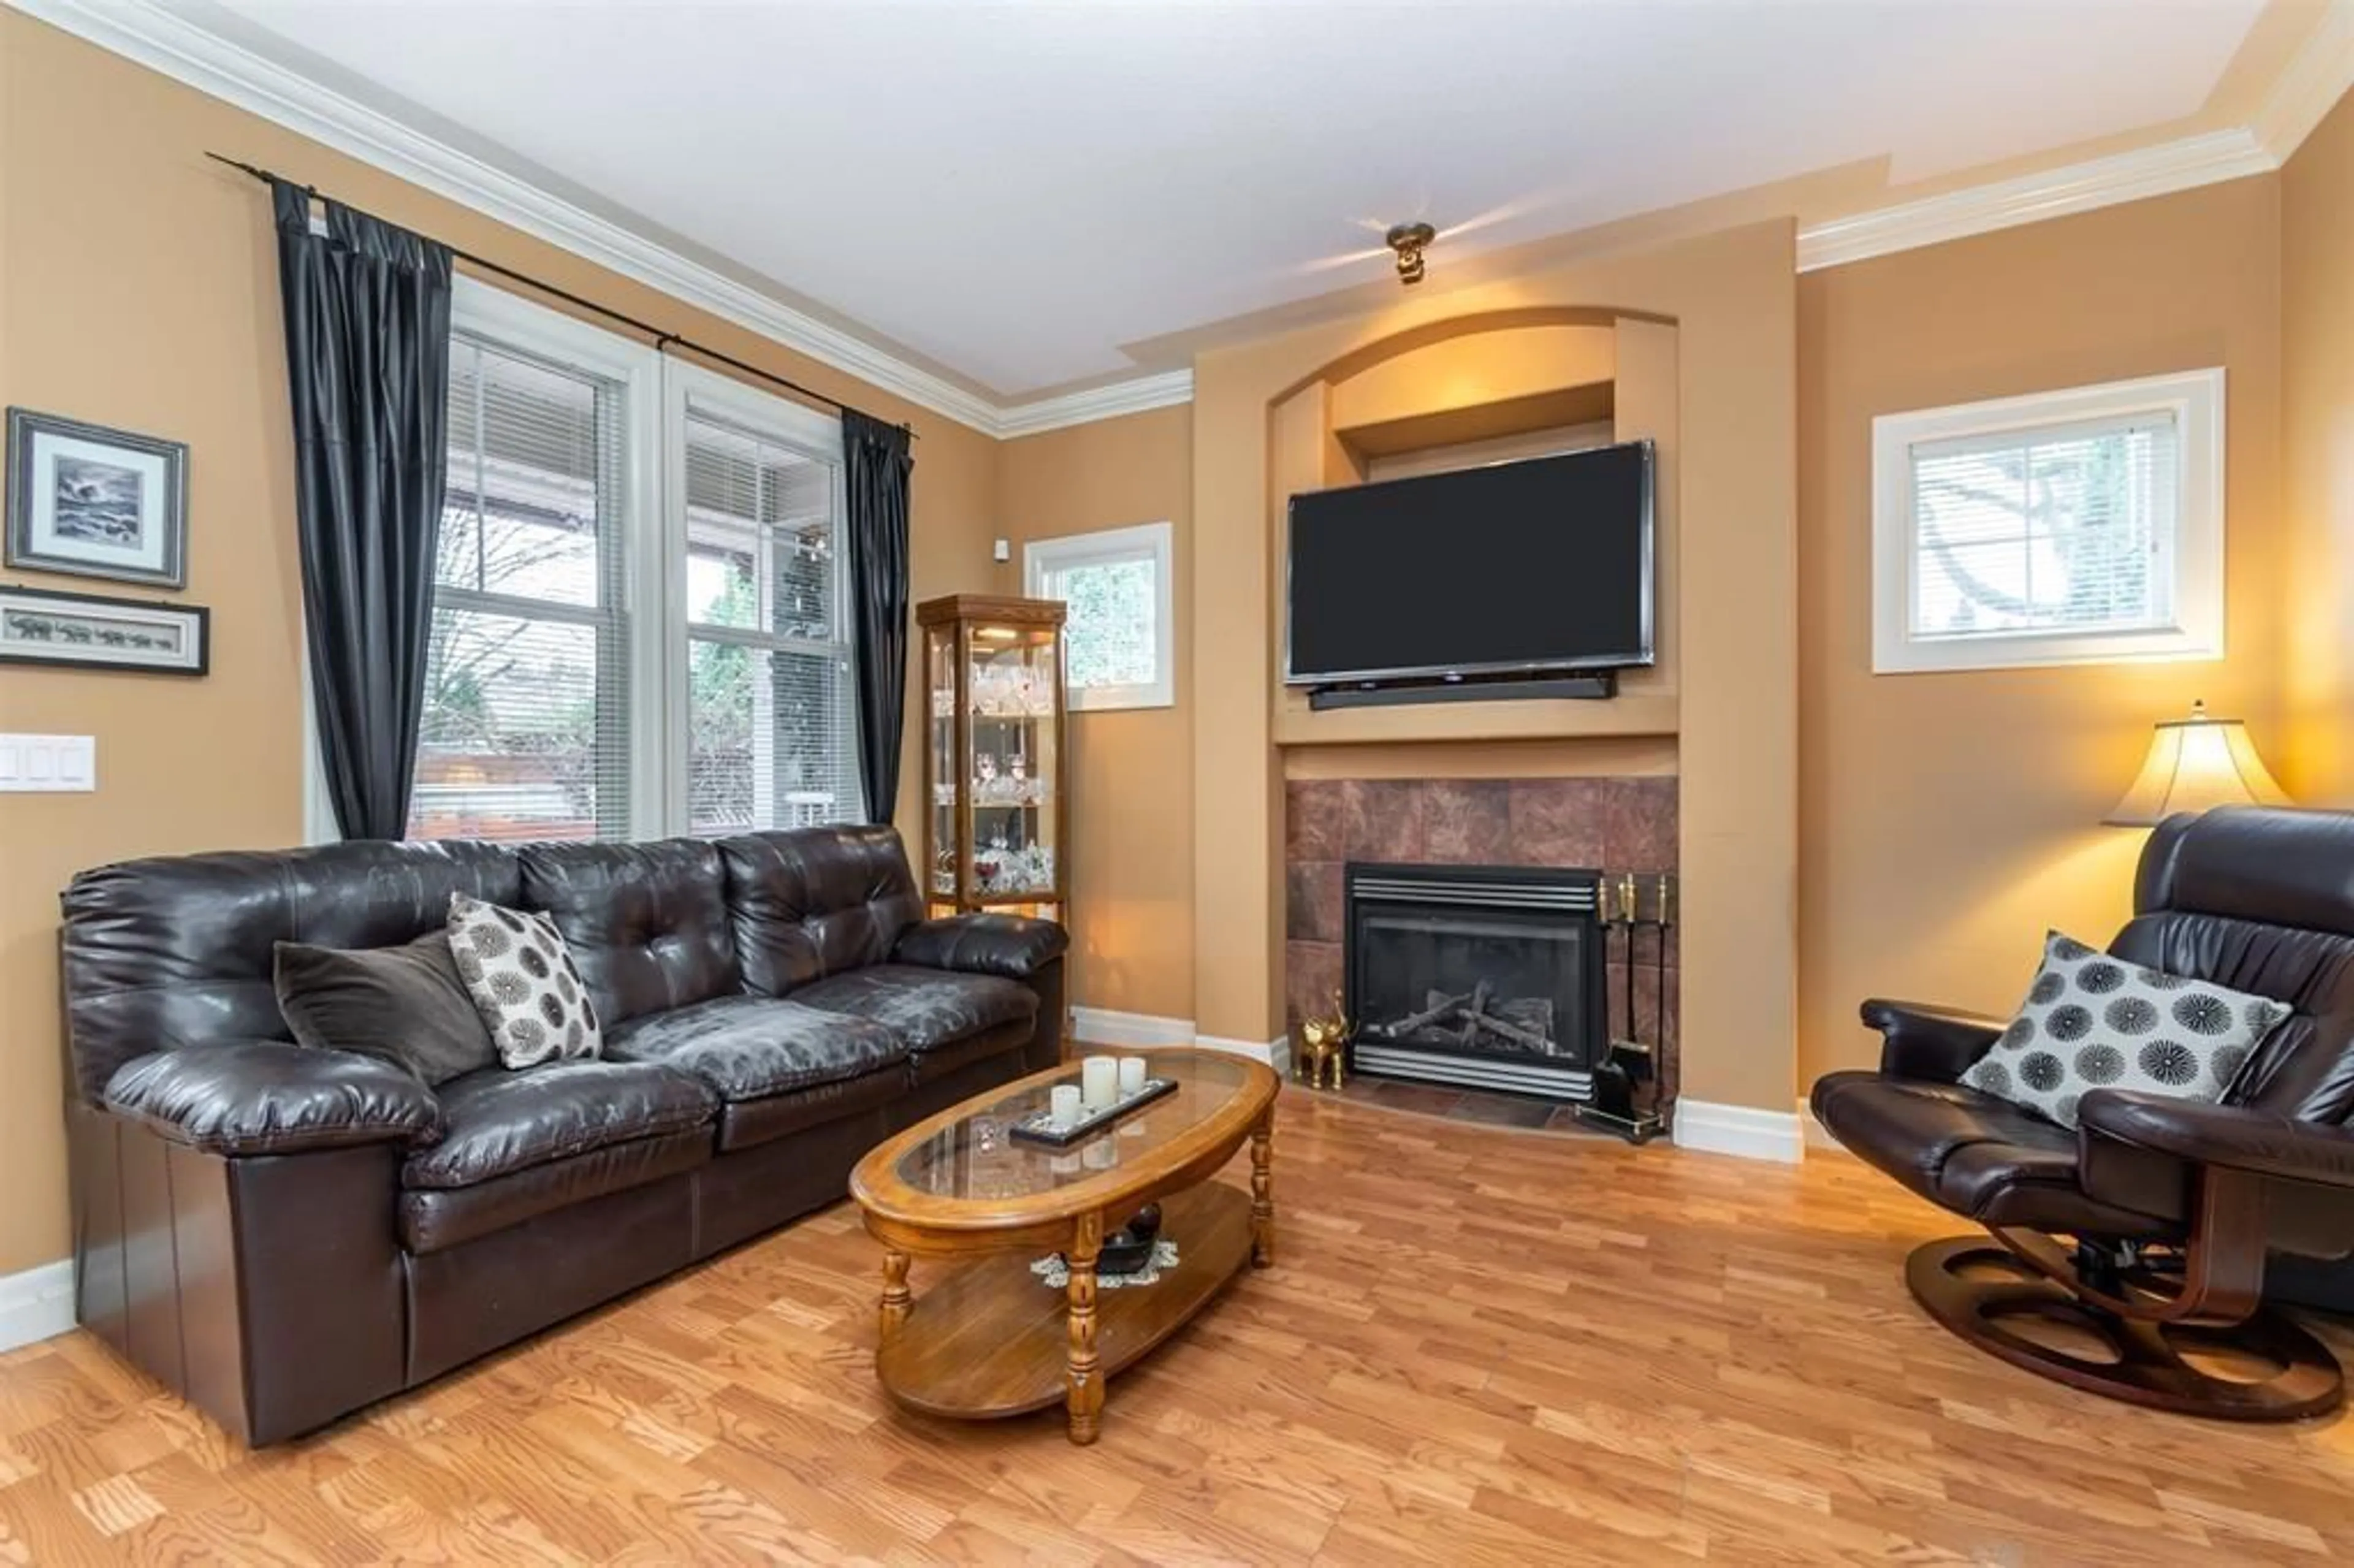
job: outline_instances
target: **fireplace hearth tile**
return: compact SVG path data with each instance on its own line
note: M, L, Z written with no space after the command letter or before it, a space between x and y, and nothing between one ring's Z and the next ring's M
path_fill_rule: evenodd
M1288 940L1286 944L1287 1025L1296 1028L1302 1017L1324 1014L1332 1009L1342 986L1342 948L1339 942Z
M1447 1116L1454 1111L1465 1097L1463 1091L1440 1086L1383 1079L1375 1082L1371 1094L1375 1103L1429 1115Z
M1343 939L1343 865L1336 861L1298 862L1287 866L1287 935L1288 938L1334 944Z
M1395 780L1349 780L1344 800L1343 850L1347 860L1390 863L1418 863L1426 860L1423 788L1418 782Z
M1288 862L1343 860L1348 783L1342 780L1291 780L1286 784L1285 857Z
M1678 863L1678 792L1676 780L1670 779L1629 779L1611 780L1604 804L1605 851L1610 868L1641 873L1673 869Z
M1472 865L1508 864L1511 856L1511 785L1508 781L1435 779L1422 785L1423 858L1428 862Z
M1534 1129L1547 1126L1556 1107L1554 1102L1535 1098L1467 1090L1460 1095L1458 1104L1447 1113L1451 1120Z
M1606 853L1606 797L1611 779L1564 778L1511 780L1509 786L1509 825L1512 864L1612 870Z

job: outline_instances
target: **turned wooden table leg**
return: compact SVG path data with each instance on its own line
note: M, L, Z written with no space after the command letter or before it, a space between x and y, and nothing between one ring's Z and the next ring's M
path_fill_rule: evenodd
M1094 1443L1099 1435L1104 1390L1097 1343L1097 1260L1102 1242L1102 1215L1092 1212L1078 1217L1073 1244L1066 1255L1068 1271L1067 1298L1068 1362L1066 1401L1069 1441L1081 1446Z
M908 1315L912 1298L907 1281L910 1264L909 1254L895 1250L885 1250L884 1263L884 1285L879 1306L879 1335L881 1341L887 1344L893 1340Z
M1254 1128L1251 1137L1252 1185L1253 1266L1260 1268L1267 1267L1274 1262L1275 1213L1272 1196L1271 1158L1274 1120L1271 1107Z

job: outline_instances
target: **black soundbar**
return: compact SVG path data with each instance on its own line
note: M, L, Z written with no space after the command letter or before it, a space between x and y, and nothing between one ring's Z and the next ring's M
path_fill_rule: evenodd
M1309 700L1311 711L1469 701L1544 699L1599 700L1616 697L1617 689L1617 671L1606 670L1586 674L1530 677L1496 677L1320 686L1310 689Z

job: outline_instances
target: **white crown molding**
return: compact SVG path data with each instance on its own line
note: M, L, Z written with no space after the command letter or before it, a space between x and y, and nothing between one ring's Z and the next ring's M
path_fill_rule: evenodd
M5 0L14 8L207 93L860 378L871 386L994 436L1003 417L999 405L498 169L198 26L154 0Z
M1143 375L1075 393L1008 404L978 394L551 194L209 32L155 0L0 0L26 14L853 376L1001 440L1191 401L1191 371ZM2250 127L2229 129L1807 226L1797 236L1801 272L2275 170L2354 83L2354 0L2334 0L2272 89Z
M2285 163L2354 83L2354 0L2333 0L2274 84L2254 118L2250 130L2276 164Z
M1797 1163L1803 1160L1806 1144L1797 1114L1681 1098L1673 1106L1672 1139L1680 1147L1700 1151L1784 1163Z
M2239 129L2204 134L1991 184L1972 186L1801 228L1797 237L1797 266L1801 273L2266 172L2278 166L2251 131Z
M1009 439L1192 402L1194 377L1190 368L1135 377L1092 388L1009 407L1002 410L996 434Z
M2210 132L2007 180L1980 185L1801 228L1797 237L1798 269L1801 272L2278 170L2354 83L2354 0L2333 0L2270 90L2249 126Z

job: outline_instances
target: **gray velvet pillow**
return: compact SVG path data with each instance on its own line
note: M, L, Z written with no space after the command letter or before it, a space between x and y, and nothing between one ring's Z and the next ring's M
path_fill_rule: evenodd
M281 1013L299 1044L364 1054L404 1066L430 1086L500 1062L496 1047L454 964L446 931L432 931L403 946L347 951L282 941L275 945L274 985Z

